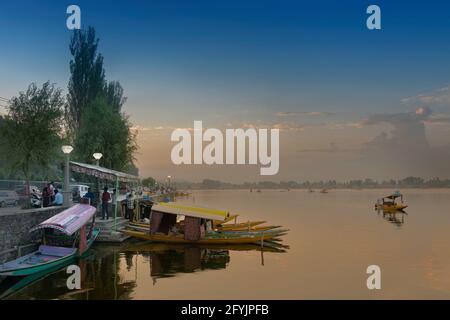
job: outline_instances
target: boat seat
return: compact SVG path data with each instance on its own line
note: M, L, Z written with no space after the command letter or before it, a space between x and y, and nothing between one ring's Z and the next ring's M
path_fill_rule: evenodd
M67 255L71 254L77 249L73 248L57 247L53 246L41 245L39 248L39 252L43 255L54 256L59 257L63 257Z

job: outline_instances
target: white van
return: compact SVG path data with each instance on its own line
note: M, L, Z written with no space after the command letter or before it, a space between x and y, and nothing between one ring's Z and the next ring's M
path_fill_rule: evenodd
M13 206L17 206L19 202L19 197L17 193L17 192L9 190L0 190L0 207Z
M71 185L70 188L72 192L73 201L78 201L85 196L88 191L88 188L90 188L86 185Z

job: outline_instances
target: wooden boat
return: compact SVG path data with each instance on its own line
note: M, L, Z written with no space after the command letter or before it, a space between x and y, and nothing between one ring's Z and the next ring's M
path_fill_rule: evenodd
M219 228L223 230L233 230L246 229L254 227L258 225L266 223L266 221L248 221L248 222L229 224L221 224Z
M377 210L387 212L391 212L402 211L406 208L408 207L403 201L403 195L398 191L397 191L392 194L379 199L375 205L375 210ZM401 203L396 203L396 199L400 198Z
M233 220L235 220L236 221L239 215L237 214L233 214L235 215L229 215L223 220L213 220L213 225L216 226L224 224L229 222Z
M153 206L150 215L150 223L146 231L144 227L137 225L131 226L134 230L127 229L122 231L126 234L133 237L154 242L160 242L186 244L236 244L260 242L275 237L279 237L288 231L274 229L257 231L225 229L226 224L216 231L212 226L212 220L224 221L229 216L228 212L219 210L196 207L192 207L169 203L161 203ZM178 216L184 216L185 219L177 222ZM263 221L259 221L255 224L263 223ZM249 223L242 224L248 226Z
M280 227L281 226L271 226L273 225L265 226L259 226L267 221L250 221L250 222L235 224L222 224L214 226L214 230L218 231L222 230L227 231L261 231L273 229ZM131 228L135 228L137 229L144 228L148 230L150 224L141 222L130 222L129 224Z
M201 239L197 240L187 240L181 235L170 235L159 233L149 234L151 233L140 231L125 230L122 230L122 232L130 236L137 238L154 242L174 243L183 244L249 244L266 240L267 240L280 235L269 234L265 236L261 235L224 235L216 237L206 236Z
M9 262L0 265L0 276L26 276L37 273L53 270L59 266L63 265L75 257L83 255L91 246L99 233L99 229L94 227L92 222L90 231L86 234L86 227L89 222L95 215L96 209L88 204L77 204L50 218L30 230L31 233L40 230L44 230L43 240L43 244L39 246L38 250ZM49 242L65 242L72 242L71 246L48 245ZM78 247L74 246L78 241Z

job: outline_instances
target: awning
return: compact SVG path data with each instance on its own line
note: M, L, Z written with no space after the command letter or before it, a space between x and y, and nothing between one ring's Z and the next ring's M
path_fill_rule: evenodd
M96 177L105 180L116 181L116 177L120 182L134 182L139 181L139 177L137 176L118 171L106 168L99 166L71 161L70 162L70 169L74 172L85 174Z
M185 206L172 203L159 203L152 206L152 211L157 211L157 212L188 216L202 218L212 220L218 220L223 221L229 214L227 211L198 207Z
M69 236L74 234L92 219L96 211L95 207L85 204L77 204L50 218L31 229L30 232L32 232L41 229L49 228L58 230L64 233Z

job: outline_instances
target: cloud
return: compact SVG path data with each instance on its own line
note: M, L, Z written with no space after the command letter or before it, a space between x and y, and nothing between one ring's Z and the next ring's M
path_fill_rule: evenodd
M242 128L266 129L279 129L280 131L284 131L299 132L303 131L306 127L305 125L293 124L280 122L272 123L265 123L260 122L256 123L243 123L239 126Z
M331 142L328 148L317 148L305 149L301 149L297 150L297 152L302 153L341 153L354 152L360 150L358 149L346 149L338 147L335 142Z
M277 111L276 116L281 117L300 116L332 116L336 114L332 112L310 111L312 112L291 112L287 111L289 112L278 112Z
M383 171L399 175L415 175L441 176L445 172L449 172L450 168L450 147L434 147L430 145L427 139L425 128L425 123L440 123L449 121L450 117L433 115L431 108L427 106L421 106L412 112L408 112L392 114L379 114L371 116L364 121L364 125L368 125L387 124L391 126L391 130L382 132L371 140L362 145L361 154L364 158L367 165L376 172Z
M405 105L413 107L421 107L425 106L434 110L445 110L450 111L450 86L446 86L432 91L427 93L424 93L402 99L401 102Z
M384 132L365 145L370 148L376 148L391 152L398 152L395 150L412 149L416 150L421 149L427 149L429 146L428 142L426 138L424 121L429 119L433 111L428 107L420 107L413 112L409 112L392 114L379 114L373 115L366 119L362 124L369 125L375 125L385 123L392 126L392 130L388 133Z

